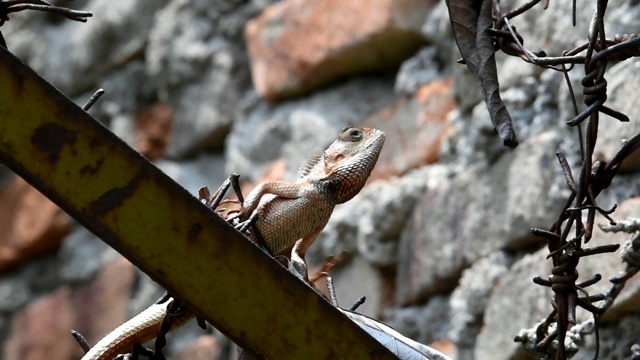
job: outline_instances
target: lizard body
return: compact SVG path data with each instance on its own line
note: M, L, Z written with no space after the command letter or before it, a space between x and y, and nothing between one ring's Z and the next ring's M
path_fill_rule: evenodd
M301 167L300 176L295 182L265 182L260 184L247 196L238 215L240 220L245 220L255 212L259 217L255 224L258 231L252 232L250 236L254 242L264 245L274 255L284 254L293 245L292 260L301 277L306 278L306 266L304 262L304 254L326 225L335 206L351 199L363 188L377 160L385 140L385 134L380 130L364 128L344 128L337 139L321 154L312 157L306 164Z
M295 182L274 181L259 184L236 209L214 209L230 221L236 218L241 221L246 221L254 213L259 215L250 234L251 240L264 246L273 255L286 254L291 249L291 261L294 274L307 281L307 270L303 255L326 225L335 206L353 198L364 186L377 160L385 140L385 135L382 131L366 128L344 128L338 138L321 154L315 156L301 167L300 176ZM148 309L119 327L103 339L84 356L81 360L111 360L116 354L129 352L134 343L143 344L156 336L166 309L167 304L154 304ZM181 325L194 317L188 310L175 321ZM225 206L233 205L233 201L226 201Z

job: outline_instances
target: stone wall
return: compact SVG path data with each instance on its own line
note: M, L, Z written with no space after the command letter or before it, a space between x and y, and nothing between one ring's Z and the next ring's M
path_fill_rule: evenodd
M518 59L497 54L503 97L514 119L521 145L513 150L502 147L493 130L476 80L460 64L443 2L408 0L251 0L170 0L147 2L120 0L91 0L70 4L95 12L86 24L64 21L51 14L17 12L1 30L10 50L71 98L82 104L100 86L107 92L90 113L194 194L200 186L216 187L231 172L241 173L247 189L260 180L293 179L303 161L329 144L347 123L378 128L387 132L387 142L368 186L353 201L339 206L307 257L315 267L329 255L344 254L342 263L332 270L341 304L345 307L362 295L368 297L360 312L383 319L402 333L460 359L531 359L513 339L521 329L531 327L550 313L550 290L532 284L532 277L549 275L550 265L544 245L530 235L530 227L549 228L569 193L554 153L563 150L572 166L578 166L579 150L575 131L563 124L572 114L568 91L561 73L530 66ZM83 353L68 333L71 328L81 331L91 343L160 297L162 289L19 178L3 167L0 171L0 357L6 359L78 359ZM591 15L591 5L578 7L578 27L571 28L567 3L551 2L548 11L539 6L515 22L531 49L557 54L580 43ZM622 141L640 132L635 99L640 95L640 71L634 59L609 66L609 106L630 115L632 123L620 124L609 118L602 119L598 151L605 160L613 155ZM602 359L621 359L630 355L640 327L638 308L640 281L633 277L600 329ZM218 332L204 332L192 324L170 336L168 353L172 359L227 359L233 347ZM640 215L639 160L635 156L600 199L604 208L619 204L615 219ZM640 6L634 0L611 3L607 15L607 33L639 33ZM607 289L606 279L623 269L617 253L589 258L579 268L584 279L599 271L605 280L592 291ZM627 237L596 231L593 244L623 243ZM575 359L592 358L595 339L588 335Z

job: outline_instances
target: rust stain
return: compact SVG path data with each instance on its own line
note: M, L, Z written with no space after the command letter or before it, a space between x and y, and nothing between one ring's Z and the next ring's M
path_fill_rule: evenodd
M102 142L100 138L98 137L93 137L89 142L89 146L92 150L93 149L99 146Z
M68 129L58 124L51 122L42 125L35 129L30 139L32 144L41 151L49 154L49 161L52 163L57 163L60 157L60 152L65 145L73 146L77 140L77 132Z
M141 178L140 176L135 176L127 185L120 187L111 189L107 191L89 205L88 213L93 216L100 216L118 207L129 197L134 193L140 182Z
M104 158L101 158L97 160L95 165L94 166L88 165L86 165L81 168L79 173L82 175L86 174L93 175L98 171L104 162Z
M199 222L195 222L190 228L188 232L189 241L190 240L195 240L201 231L202 230L202 226Z

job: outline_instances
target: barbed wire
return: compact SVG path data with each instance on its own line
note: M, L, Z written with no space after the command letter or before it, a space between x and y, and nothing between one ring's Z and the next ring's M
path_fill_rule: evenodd
M626 253L625 261L629 264L627 272L620 277L611 280L613 286L607 294L589 294L587 288L601 280L600 273L578 283L577 267L582 257L615 252L621 245L615 244L585 247L592 237L596 213L608 219L611 227L617 225L612 215L616 208L604 209L598 205L597 196L611 184L623 160L640 147L640 134L627 141L608 163L594 158L601 112L623 122L629 122L628 116L605 105L607 98L607 82L605 78L608 63L640 56L640 37L635 34L617 35L613 38L606 38L604 18L608 0L597 0L585 43L558 56L550 56L544 51L532 52L524 47L524 39L512 22L542 1L532 0L503 15L499 0L486 0L479 2L471 0L446 0L455 38L466 65L480 79L486 103L497 131L502 139L515 138L515 132L507 134L501 131L506 122L510 131L514 131L508 113L499 119L494 118L492 108L507 109L497 95L488 100L487 93L498 89L493 52L499 50L533 65L562 72L568 87L575 115L565 123L575 128L578 137L582 162L576 179L564 153L556 154L570 192L554 223L547 229L531 229L532 234L545 240L553 266L551 274L545 278L535 277L533 283L550 288L554 294L550 314L528 331L524 330L515 339L531 349L535 349L549 358L554 354L556 360L564 360L578 349L570 338L578 334L594 331L598 342L598 318L606 311L622 288L631 271L640 269L640 256L636 250ZM584 73L581 83L585 107L580 112L568 73L579 65L583 65ZM593 314L589 324L576 324L576 307L580 307ZM573 25L576 21L576 4L574 0L572 14ZM486 50L489 38L494 49ZM571 344L568 352L566 343ZM601 306L594 305L604 301Z

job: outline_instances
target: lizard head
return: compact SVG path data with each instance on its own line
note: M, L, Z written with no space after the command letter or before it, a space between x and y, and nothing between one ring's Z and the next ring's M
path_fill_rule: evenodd
M351 199L362 189L377 161L386 137L383 131L367 128L346 127L342 130L337 140L326 149L322 156L326 176L325 180L329 182L334 190L337 203L343 203Z

